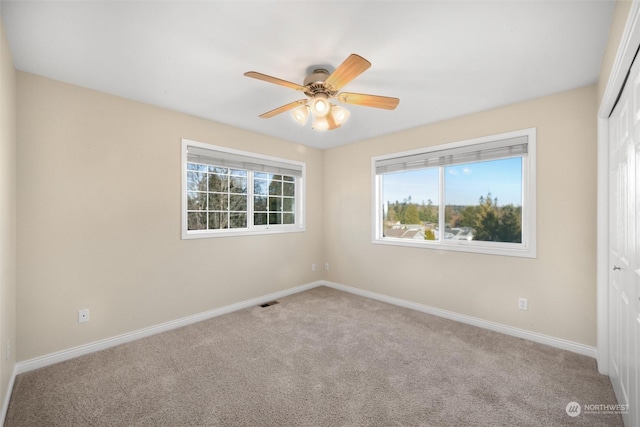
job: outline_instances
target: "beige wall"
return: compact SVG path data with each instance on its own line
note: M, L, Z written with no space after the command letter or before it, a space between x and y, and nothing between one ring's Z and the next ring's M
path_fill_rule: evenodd
M599 105L602 100L617 53L628 18L632 3L630 0L618 0L616 6L613 17L606 51L603 60L598 85L598 95L597 99Z
M323 155L321 151L25 73L18 72L18 283L18 360L22 361L296 286L321 280L322 270L311 273L311 263L323 263ZM180 240L180 169L181 137L306 162L307 166L307 231L303 233L208 239ZM89 307L91 322L79 325L77 321L77 310Z
M325 252L331 267L326 276L327 280L390 296L591 346L596 345L596 291L595 272L596 236L596 85L542 98L328 150L325 154ZM371 244L371 157L396 152L522 129L537 127L537 259L530 259ZM517 310L518 297L529 298L529 311Z
M16 140L16 74L2 24L0 21L0 406L4 403L8 390L15 364L15 352L11 350L10 359L6 360L7 341L15 349L16 314L15 310L16 302Z

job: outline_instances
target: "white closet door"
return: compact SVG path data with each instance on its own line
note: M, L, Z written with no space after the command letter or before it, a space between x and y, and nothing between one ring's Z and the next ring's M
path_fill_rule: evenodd
M628 80L609 122L609 180L610 184L609 255L610 266L609 277L609 372L619 404L629 404L629 411L624 416L625 426L640 426L640 348L640 221L638 208L640 204L640 115L640 61L636 61L632 67Z

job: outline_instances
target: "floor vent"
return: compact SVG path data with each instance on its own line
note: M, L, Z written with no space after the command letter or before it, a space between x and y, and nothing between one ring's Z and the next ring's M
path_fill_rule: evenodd
M267 307L280 303L277 301L271 301L260 305L260 307Z

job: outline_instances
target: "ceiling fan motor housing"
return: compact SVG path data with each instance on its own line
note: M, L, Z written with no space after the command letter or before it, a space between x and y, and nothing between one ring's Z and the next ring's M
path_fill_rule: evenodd
M329 97L334 97L338 91L332 90L325 85L325 80L329 77L330 73L325 69L316 69L313 73L307 76L304 81L303 84L307 89L303 92L310 97L312 97L318 93L325 93Z

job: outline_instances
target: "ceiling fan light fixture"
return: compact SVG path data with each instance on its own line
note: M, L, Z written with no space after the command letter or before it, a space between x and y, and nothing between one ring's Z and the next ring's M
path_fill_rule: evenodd
M309 107L306 105L302 105L302 106L292 111L292 115L295 120L295 121L301 125L303 125L307 122L309 114Z
M312 129L314 130L321 131L325 131L329 129L329 123L326 117L319 117L315 116L312 125Z
M333 105L331 109L331 114L336 124L336 125L340 126L345 123L348 119L350 115L350 111L343 107L337 105Z
M331 104L329 103L327 94L323 93L316 93L310 103L310 108L313 113L316 117L324 117L330 113L331 109Z

